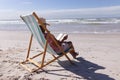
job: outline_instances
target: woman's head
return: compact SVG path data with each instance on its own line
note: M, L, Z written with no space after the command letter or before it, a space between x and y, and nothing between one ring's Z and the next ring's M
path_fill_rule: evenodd
M41 28L42 32L45 33L46 26L45 23L46 23L46 20L44 18L40 18L41 22L45 25L43 26L40 24L39 26L40 26L40 28ZM44 27L44 28L43 28Z
M46 19L44 18L40 18L40 19L43 24L41 25L40 23L39 25L43 33L45 33L46 27L47 25L50 26L50 24L46 23ZM45 26L42 26L43 25Z

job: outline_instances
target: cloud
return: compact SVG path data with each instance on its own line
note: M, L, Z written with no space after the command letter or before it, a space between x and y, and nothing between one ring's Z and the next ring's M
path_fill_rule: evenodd
M56 10L52 10L40 12L38 12L42 15L49 17L49 16L58 18L62 17L63 18L72 18L76 17L74 18L84 17L82 18L87 17L118 17L119 16L120 18L120 6L110 6L112 7L107 7L93 8L88 8L74 9L68 9Z
M0 10L0 19L19 19L20 17L20 15L30 14L32 12L30 11L22 11L10 10Z
M39 11L38 10L36 11L35 11L38 15L46 18L89 18L104 17L120 17L120 6L109 6L111 7L106 7L92 8L87 8L73 9L67 9L55 10L51 10L41 11L43 10ZM0 10L0 19L13 18L19 18L20 14L21 15L29 14L33 12L32 10L28 11L23 11L9 10Z
M23 2L22 3L22 4L29 5L33 4L32 3L31 1L25 1Z

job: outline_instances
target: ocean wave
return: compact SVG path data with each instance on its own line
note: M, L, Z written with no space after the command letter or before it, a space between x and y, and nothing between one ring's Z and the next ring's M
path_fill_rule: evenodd
M57 24L68 24L72 23L85 24L115 24L120 23L120 19L114 18L106 19L102 19L98 18L96 19L57 19L51 20L47 20L48 23Z
M0 20L0 24L25 24L21 21L23 20Z
M72 23L81 24L115 24L120 23L120 18L99 18L87 19L81 18L77 18L75 19L51 19L47 20L46 19L47 23L54 24L74 24ZM21 20L0 20L0 24L26 24Z

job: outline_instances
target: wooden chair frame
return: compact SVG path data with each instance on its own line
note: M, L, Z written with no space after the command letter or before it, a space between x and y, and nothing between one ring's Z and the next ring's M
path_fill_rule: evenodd
M60 47L56 41L55 39L54 41L54 39L51 35L49 30L46 29L44 24L36 14L34 11L32 15L37 19L39 25L40 23L41 25L41 27L46 30L49 35L47 36L50 36L61 51L63 53L60 55L56 56L52 54L51 54L53 57L54 58L46 63L45 62L45 58L47 50L48 42L46 38L46 40L44 48L44 51L43 51L36 55L30 58L30 56L29 58L32 43L33 38L33 34L31 34L30 41L29 40L29 45L27 53L26 60L22 62L20 62L20 65L24 67L26 69L31 72L34 72L40 69L41 69L47 65L51 63L61 57L64 56L69 60L72 65L72 62L68 56L67 55L67 54L68 53L72 50L71 48L66 54L66 52L64 52L64 50ZM37 66L37 68L35 69L31 69L26 65L24 65L28 62L30 62ZM35 58L39 56L40 56L41 54L42 58L41 64L33 60Z

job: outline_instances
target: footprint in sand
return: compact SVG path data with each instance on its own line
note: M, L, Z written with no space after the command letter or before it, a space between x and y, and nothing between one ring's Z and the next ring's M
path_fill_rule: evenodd
M4 75L0 73L0 77L2 77Z

